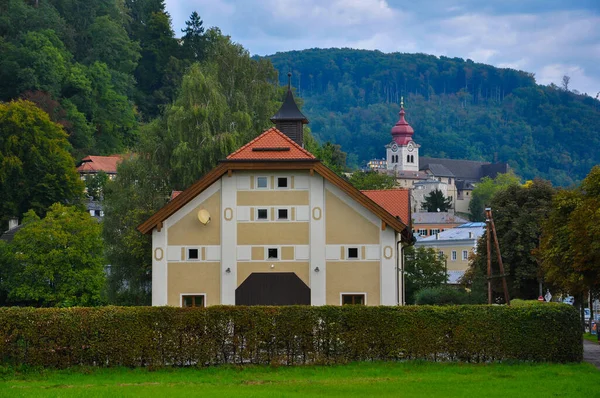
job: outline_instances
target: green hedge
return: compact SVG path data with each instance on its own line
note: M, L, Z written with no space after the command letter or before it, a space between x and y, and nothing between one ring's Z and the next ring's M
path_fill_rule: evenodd
M296 306L288 307L211 307L204 309L161 307L113 307L56 309L0 308L0 357L4 365L13 366L25 365L63 368L76 365L93 366L204 366L222 364L267 364L342 363L350 361L421 359L439 361L459 361L480 362L510 360L565 362L582 361L582 339L577 311L569 305L549 305L514 308L499 306L455 306L367 307L363 306L325 307Z

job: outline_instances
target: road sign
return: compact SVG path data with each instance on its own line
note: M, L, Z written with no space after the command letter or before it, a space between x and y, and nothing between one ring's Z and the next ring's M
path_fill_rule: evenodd
M547 302L550 302L552 298L552 295L548 289L544 297Z

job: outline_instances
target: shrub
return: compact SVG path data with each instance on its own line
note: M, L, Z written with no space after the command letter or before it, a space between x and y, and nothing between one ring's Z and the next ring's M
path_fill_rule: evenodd
M465 291L451 286L443 285L442 286L427 288L419 290L415 295L415 303L418 305L439 305L466 304L471 303L471 296Z
M0 308L0 366L41 366L63 368L74 366L152 366L204 366L222 364L268 364L343 363L349 361L423 359L427 360L480 362L514 360L564 362L582 361L582 342L577 311L570 306L559 304L514 308L502 306L454 306L368 307L364 306L324 307L297 306L283 307L235 307L221 306L205 308L138 307L68 308L64 309Z

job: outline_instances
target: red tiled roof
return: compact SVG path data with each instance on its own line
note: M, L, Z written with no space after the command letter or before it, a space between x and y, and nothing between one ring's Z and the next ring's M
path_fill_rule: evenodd
M406 189L390 189L386 190L362 190L361 192L372 200L392 215L396 217L400 217L400 219L406 226L410 225L410 191Z
M122 159L122 155L112 155L110 156L88 156L82 159L82 160L76 170L80 173L93 173L101 171L112 174L117 174L117 165Z
M170 200L173 200L174 199L182 193L184 191L172 191Z
M315 157L277 129L273 127L266 131L250 142L228 156L226 160L292 160L315 159Z

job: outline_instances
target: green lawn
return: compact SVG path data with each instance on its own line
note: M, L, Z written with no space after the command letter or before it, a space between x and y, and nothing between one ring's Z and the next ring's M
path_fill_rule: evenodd
M598 340L597 335L593 335L587 332L583 334L583 338L586 340L594 342L596 342L597 344Z
M284 396L352 397L385 396L422 397L432 396L453 397L547 397L554 396L591 397L600 395L600 371L588 364L497 364L489 365L447 364L420 362L388 363L378 362L332 366L278 367L230 367L195 369L191 368L150 371L143 369L86 369L16 373L5 372L0 381L0 397L58 396L63 397L86 397L175 396L257 397Z

